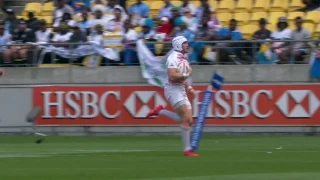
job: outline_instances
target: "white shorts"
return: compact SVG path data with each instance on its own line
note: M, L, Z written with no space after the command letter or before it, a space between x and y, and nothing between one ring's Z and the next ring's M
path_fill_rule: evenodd
M184 104L186 105L188 109L192 109L191 103L190 102L185 91L185 89L184 85L178 86L180 85L165 85L164 89L164 93L166 98L173 108L175 108L175 109L180 106Z

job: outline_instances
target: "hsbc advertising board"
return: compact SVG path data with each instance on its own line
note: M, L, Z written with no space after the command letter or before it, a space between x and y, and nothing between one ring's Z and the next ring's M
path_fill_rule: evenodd
M145 118L147 113L156 106L162 104L166 109L173 110L164 98L163 89L152 86L46 86L46 87L33 87L33 106L39 106L42 110L41 114L36 120L36 125L88 125L93 126L97 125L130 126L135 125L139 126L176 125L174 121L161 116L156 118ZM261 84L259 85L225 85L221 91L215 92L207 114L206 124L211 125L300 125L320 125L320 85L314 84ZM194 118L197 116L202 97L202 93L206 88L206 86L193 86L197 92L196 98L190 101L192 102Z

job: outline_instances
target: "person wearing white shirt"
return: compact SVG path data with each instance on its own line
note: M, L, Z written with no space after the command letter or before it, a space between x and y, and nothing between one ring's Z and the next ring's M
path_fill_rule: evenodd
M11 44L12 40L12 36L10 35L8 31L5 31L5 24L2 22L0 22L0 53L0 58L3 57L3 62L8 63L10 63L11 59L11 53L10 49L9 49L4 45L8 45Z
M192 15L190 10L189 8L185 8L184 11L184 15L182 16L182 20L185 24L186 22L187 27L192 33L196 33L198 25L198 19Z
M52 27L53 27L55 32L59 30L58 29L60 25L60 23L61 21L68 22L72 20L72 18L71 14L67 13L64 13L61 19L56 19L53 24Z
M292 32L288 27L288 25L286 17L280 17L277 24L277 30L276 30L271 34L271 38L275 40L290 40L291 38L291 32ZM271 51L277 54L277 55L279 62L277 63L287 63L289 59L290 54L288 49L289 45L289 43L287 42L283 42L279 41L281 42L276 42L272 43L272 46Z
M179 10L180 8L180 13L182 16L184 8L189 8L192 15L195 15L196 13L196 9L194 5L189 3L189 0L181 0L184 2L178 7L180 7Z
M52 41L54 43L58 43L58 44L54 46L59 47L70 48L70 46L66 43L70 43L69 42L73 33L69 31L67 22L62 21L60 24L59 31L53 36ZM57 53L58 63L61 63L66 64L70 62L70 60L59 56Z
M118 4L117 5L117 0L109 0L108 3L108 4L105 10L106 13L112 15L114 14L114 10L116 9L120 9L121 15L121 20L123 21L127 19L127 17L128 17L126 12L124 8Z
M102 5L95 5L93 8L94 18L89 20L87 29L88 29L89 34L95 31L94 27L99 24L103 26L105 31L105 28L107 24L112 18L112 16L106 16L104 15L105 9L106 8Z
M90 35L89 42L93 42L99 45L103 46L103 26L99 24L95 26L95 33L93 33Z
M135 63L138 63L138 60L136 51L134 51L134 46L132 43L136 42L138 39L138 33L132 29L131 30L131 25L130 20L126 20L124 23L124 27L123 31L122 31L124 48L121 54L124 57L120 59L122 59L125 61L120 65L131 65Z
M114 18L108 22L106 26L106 30L112 32L120 32L123 28L123 22L122 17L121 10L117 8L115 8L114 11Z
M74 11L72 7L66 4L66 0L58 0L58 4L56 9L54 10L52 15L55 23L56 20L61 20L62 17L64 13L68 13L72 16L74 15Z
M53 35L51 30L49 28L48 30L46 26L46 22L45 20L41 20L39 24L39 30L35 32L36 36L36 41L39 43L46 43L50 42L50 40Z
M60 29L60 31L53 36L52 41L52 42L57 43L62 43L66 44L70 39L73 33L68 30L68 26L66 22L61 22L60 25L59 31Z

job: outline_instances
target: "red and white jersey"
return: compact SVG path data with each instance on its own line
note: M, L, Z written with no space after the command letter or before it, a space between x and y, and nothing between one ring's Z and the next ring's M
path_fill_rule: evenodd
M168 56L166 64L168 69L171 68L178 68L178 64L181 63L185 63L189 65L189 63L186 56L182 53L177 51L173 51L169 57ZM172 85L183 85L187 82L186 81L179 83L174 82L170 81L169 77L168 80L167 84Z

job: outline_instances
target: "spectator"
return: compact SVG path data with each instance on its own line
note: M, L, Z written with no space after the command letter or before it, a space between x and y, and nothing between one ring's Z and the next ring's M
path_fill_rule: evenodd
M269 39L271 35L271 31L270 31L267 29L266 28L267 20L263 18L262 17L259 21L259 27L260 29L255 32L252 37L254 39L258 40L262 40Z
M72 49L73 49L77 48L82 45L81 43L86 43L88 41L86 36L84 32L83 34L81 30L79 27L77 22L73 21L72 23L69 23L69 26L73 32L72 36L70 38L69 42L72 43L79 43L81 44L74 44L69 47ZM78 64L78 65L82 63L84 58L85 57L81 57L73 59L72 60L73 64Z
M171 32L171 25L168 17L162 17L160 20L160 25L158 29L157 28L157 33L163 33L167 35Z
M52 26L54 29L54 31L58 31L59 26L60 28L60 23L61 21L65 22L69 23L68 22L72 20L71 14L69 13L64 13L62 17L62 19L57 19Z
M11 40L12 38L8 31L5 31L5 26L4 22L1 22L0 25L0 57L2 57L1 60L4 63L10 63L11 59L11 53L10 49L9 49L4 45L8 45L11 44Z
M311 35L309 31L305 28L302 27L303 21L301 17L297 17L295 20L296 29L292 31L291 38L293 40L299 41L303 40L307 40L311 39ZM307 42L297 42L293 44L293 49L289 51L292 52L294 58L294 62L296 63L300 63L303 62L303 56L307 55L308 53L308 48L309 46Z
M124 45L124 47L121 53L120 52L121 58L122 60L123 58L123 63L120 64L122 65L131 65L134 63L138 63L138 60L136 51L134 50L135 46L132 44L135 43L138 39L138 35L136 31L135 31L131 28L132 26L130 20L126 20L124 23L124 29L122 33L123 35L123 39L122 41Z
M64 43L64 44L70 41L71 37L73 34L73 33L69 31L67 22L63 21L61 21L59 29L59 31L53 36L52 41L54 43ZM61 46L60 44L55 46ZM67 47L64 45L62 45L63 47Z
M271 38L275 40L290 40L291 38L291 31L288 27L288 25L286 17L280 17L278 21L277 26L278 29L274 31L271 35ZM287 42L283 42L279 41L281 42L274 42L272 45L271 51L274 52L280 61L277 63L284 63L288 62L289 58L289 54L290 56L288 49L289 43Z
M155 31L151 28L153 28L154 24L152 20L148 18L145 18L140 21L140 26L142 27L142 31L139 35L140 38L149 39L153 39L155 34Z
M39 26L39 21L38 19L34 17L34 13L33 11L29 11L28 13L28 17L29 19L25 22L27 23L27 27L35 32L38 30Z
M39 23L39 30L35 32L36 38L36 42L41 43L46 43L50 42L50 40L53 36L52 32L49 28L48 30L46 26L46 22L45 20L41 20Z
M208 3L208 0L199 0L201 1L201 5L196 9L196 18L198 19L202 19L203 14L209 13L212 14L210 13L214 11L210 8L210 7Z
M219 47L219 55L221 62L225 63L230 62L230 60L233 62L238 62L238 59L241 55L241 49L236 47L238 47L242 44L236 43L220 43L216 45ZM237 27L237 22L235 19L231 19L229 23L229 28L223 28L218 32L216 37L214 38L217 40L240 40L242 39L242 35L240 31ZM229 59L229 57L231 57L235 55L236 57L235 59Z
M186 22L182 22L184 23L181 23L179 27L174 36L175 37L179 36L183 36L187 39L189 43L193 42L194 38L194 36L191 31L187 28L187 26Z
M87 9L83 9L81 14L82 18L83 19L79 22L78 26L79 24L80 30L84 33L86 33L87 29L87 28L89 25L88 15L88 11Z
M209 26L210 22L210 15L205 15L207 16L202 16L202 20L200 21L199 21L197 33L196 31L195 36L195 42L190 45L192 46L189 46L193 48L190 59L191 63L195 64L198 63L199 60L202 61L202 56L204 49L206 45L202 42L205 41L210 41L214 37L216 33L215 29Z
M195 34L195 39L198 40L208 41L212 40L212 39L216 34L216 29L211 26L210 25L211 21L210 20L210 15L205 15L207 16L203 16L201 21L199 23L197 29L198 29L196 33Z
M235 19L231 19L229 23L229 28L224 28L220 29L220 30L217 35L219 40L240 40L242 39L242 35L240 31L237 27L237 21Z
M89 34L95 31L94 27L98 24L102 25L104 28L105 29L107 25L107 24L111 19L112 17L104 15L105 7L102 5L95 5L93 8L94 18L93 18L89 20L87 30Z
M122 21L126 20L127 18L128 17L124 8L118 4L117 5L117 0L109 0L108 3L108 4L105 11L106 11L106 13L114 15L112 14L114 14L114 10L116 9L120 9Z
M11 34L15 33L14 32L15 27L16 28L19 23L18 19L16 18L15 13L12 9L7 9L7 11L6 11L8 16L7 17L4 22L5 22L5 31L7 31Z
M139 38L144 39L147 41L153 41L155 40L155 36L156 34L154 30L153 29L154 24L152 20L147 18L145 18L141 20L140 25L142 27L142 31L139 35L138 34ZM152 53L155 53L155 48L154 44L147 44L146 46L150 49Z
M196 33L198 24L198 22L197 18L193 17L189 8L185 8L184 11L184 16L182 16L182 21L186 23L187 27L192 33Z
M165 5L160 9L159 8L159 13L158 18L167 17L171 18L172 16L171 9L173 6L170 2L170 0L164 0Z
M221 29L222 26L219 21L215 15L215 13L210 11L209 13L205 12L207 13L203 13L207 16L207 14L209 14L211 15L208 15L209 19L208 26L211 30L212 29L217 32Z
M3 4L3 0L0 0L0 21L4 21L7 17L6 18L6 13L4 11Z
M172 18L170 19L170 23L172 28L171 33L168 35L171 37L173 36L176 30L176 27L177 29L182 22L183 22L181 17L179 13L179 7L175 6L174 7L173 6L171 10L172 12Z
M44 2L50 2L54 1L54 6L58 6L59 5L58 0L47 0ZM72 5L72 2L71 4L72 0L66 0L66 4L70 6Z
M137 3L133 4L128 10L129 18L131 20L131 24L134 26L138 26L139 23L142 18L147 18L149 15L149 7L145 4L141 1L143 0L137 0Z
M114 18L107 23L106 30L112 32L118 32L122 31L123 25L121 10L119 8L115 8L114 11Z
M297 11L306 12L316 10L320 10L318 9L320 4L319 0L301 0L304 5L305 3L305 7L295 10Z
M95 0L93 5L95 6L96 5L101 5L105 6L106 3L105 0Z
M57 8L53 11L53 19L55 23L57 19L58 20L60 21L62 18L63 14L68 13L72 16L74 15L74 11L71 6L70 6L66 4L66 0L58 0L58 4Z
M270 43L258 43L258 45L256 49L257 52L259 48L260 49L259 52L256 53L256 58L259 64L269 64L273 62L271 61L270 60L270 56L271 54L268 49L269 45L268 44ZM253 39L258 40L266 40L271 38L271 31L270 31L267 29L266 28L267 20L263 18L262 17L259 21L259 25L260 29L255 32L252 37ZM247 50L247 53L251 55L254 55L250 52L252 52L252 49L251 50ZM250 48L251 48L255 48L251 46Z
M14 30L13 37L13 44L24 44L30 42L36 42L36 37L34 31L28 28L26 23L24 20L20 20L17 29ZM11 49L11 59L17 59L26 60L28 56L28 50L29 50L33 48L32 46L11 46L10 51Z
M104 29L102 25L98 24L93 28L95 28L95 32L97 33L92 34L89 39L90 42L95 42L95 43L100 45L103 46L103 29Z
M75 12L80 12L84 9L89 9L90 7L90 0L71 0L71 6L74 8Z
M189 0L182 0L183 3L179 6L180 11L182 11L180 13L182 16L184 8L189 8L192 15L195 15L196 13L196 9L193 4L191 4L190 5Z
M53 36L52 41L54 43L56 43L55 46L58 47L70 48L70 46L66 44L66 43L70 42L71 38L73 34L73 33L69 31L67 22L63 21L61 21L59 29L59 31ZM69 64L70 62L70 60L66 58L61 57L57 54L58 63Z

